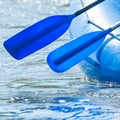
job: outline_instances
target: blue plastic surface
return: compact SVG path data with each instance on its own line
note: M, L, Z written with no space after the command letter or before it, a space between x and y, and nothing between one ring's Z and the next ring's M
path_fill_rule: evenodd
M112 82L120 83L120 41L113 39L115 40L110 41L103 49L100 54L100 58L99 59L101 70L104 76L107 78L109 77L109 80L106 80Z
M52 42L61 36L68 28L72 20L75 16L74 14L72 15L58 15L49 17L29 27L12 37L6 41L4 42L4 46L11 55L16 59L18 59L18 60L23 58L44 47Z
M69 69L80 62L81 61L87 57L99 47L104 40L107 34L113 30L110 27L109 29L102 31L92 32L84 35L70 42L55 50L49 54L47 60L48 64L52 70L54 70L56 72L63 72Z

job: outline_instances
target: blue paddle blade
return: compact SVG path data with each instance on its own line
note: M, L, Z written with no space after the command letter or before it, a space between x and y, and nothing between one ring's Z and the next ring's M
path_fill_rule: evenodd
M112 29L109 29L107 30L94 32L86 34L66 44L50 53L47 58L47 62L51 69L56 72L63 72L69 69L80 62L81 61L87 57L93 52L97 49L104 40L106 36L111 30Z
M58 15L49 17L29 27L17 34L11 38L4 42L4 46L11 55L16 59L18 59L18 60L23 58L44 47L52 42L61 36L68 28L72 20L75 16L74 14L72 15Z

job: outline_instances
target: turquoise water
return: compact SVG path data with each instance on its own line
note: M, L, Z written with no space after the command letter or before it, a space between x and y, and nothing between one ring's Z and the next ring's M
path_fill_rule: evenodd
M92 119L99 120L120 120L120 86L111 84L103 84L96 81L98 80L91 80L84 75L79 66L75 66L70 70L62 74L58 74L53 72L48 66L46 62L46 58L49 52L68 41L69 41L69 37L68 32L59 39L50 45L24 59L20 61L14 60L6 51L3 46L3 42L10 37L20 31L38 21L48 16L53 15L60 14L64 14L68 13L69 9L69 0L7 0L0 0L0 119L5 120L79 120L88 120Z

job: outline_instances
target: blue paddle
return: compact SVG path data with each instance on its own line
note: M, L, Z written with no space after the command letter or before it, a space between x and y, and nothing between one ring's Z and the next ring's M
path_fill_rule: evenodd
M82 9L78 11L73 14L69 15L58 15L49 17L40 21L33 25L29 27L12 37L6 41L4 42L4 46L9 53L16 59L18 59L18 60L23 58L44 47L52 42L58 38L67 30L71 23L74 18L83 13L89 9L104 1L105 0L98 0L96 1Z
M109 28L109 29L101 31L92 32L84 35L68 43L67 43L60 47L55 50L48 55L47 60L48 64L53 71L58 72L63 72L69 69L80 62L81 61L86 58L92 53L101 45L105 38L107 34L108 34L112 31L120 26L120 22L118 23L112 27Z

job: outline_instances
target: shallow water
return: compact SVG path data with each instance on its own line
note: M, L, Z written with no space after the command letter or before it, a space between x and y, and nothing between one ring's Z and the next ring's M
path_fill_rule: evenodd
M84 75L79 66L75 66L70 70L64 73L60 74L54 73L48 66L46 62L46 58L49 52L68 41L69 41L69 37L68 32L55 42L39 51L20 61L14 60L6 51L3 46L3 42L10 37L20 31L38 21L48 16L53 15L60 14L64 14L68 13L69 9L69 0L35 0L0 0L0 92L0 119L5 120L52 120L76 120L74 119L87 120L93 119L102 120L120 120L120 95L119 91L120 87L119 85L105 84L100 83L95 80L91 80Z

